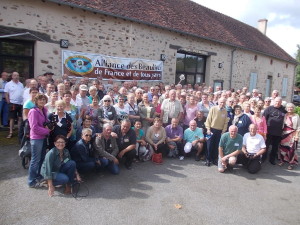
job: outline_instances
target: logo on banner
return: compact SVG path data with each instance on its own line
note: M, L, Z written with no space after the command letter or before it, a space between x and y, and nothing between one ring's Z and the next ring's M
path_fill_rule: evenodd
M71 56L66 59L65 61L65 65L68 70L73 73L79 75L85 75L91 72L92 72L93 69L92 60L87 57L79 55L74 55L76 56Z

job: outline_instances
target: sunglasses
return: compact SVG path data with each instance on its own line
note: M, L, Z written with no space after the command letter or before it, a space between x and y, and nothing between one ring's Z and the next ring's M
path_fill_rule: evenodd
M112 100L104 100L104 102L110 102Z
M124 101L124 99L119 99L119 101Z
M83 136L88 137L92 137L92 135L86 134Z

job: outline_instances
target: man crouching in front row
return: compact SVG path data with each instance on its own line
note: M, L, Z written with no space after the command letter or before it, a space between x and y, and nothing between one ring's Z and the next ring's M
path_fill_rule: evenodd
M243 141L243 137L239 134L237 133L238 129L236 125L231 125L229 128L229 132L224 133L221 137L219 144L219 150L218 167L218 171L222 173L227 169L234 166L235 165L237 160L237 156L241 153Z
M261 168L262 158L262 156L266 150L266 145L264 139L261 135L257 133L257 127L254 123L249 126L249 132L244 135L243 140L243 145L242 152L243 153L238 156L238 163L242 164L247 168L248 172L253 174L258 172Z

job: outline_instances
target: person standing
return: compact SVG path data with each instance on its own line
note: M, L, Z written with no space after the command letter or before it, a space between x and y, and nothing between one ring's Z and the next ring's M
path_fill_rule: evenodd
M28 120L30 128L30 133L31 155L31 159L29 168L29 172L28 183L29 187L38 187L40 179L42 179L40 175L40 171L44 158L46 154L46 137L50 134L50 129L44 124L48 122L47 115L47 109L44 107L47 102L47 97L40 93L35 96L34 102L36 107L31 109L28 114Z
M209 113L206 121L205 124L207 131L207 135L211 135L211 136L207 141L207 147L206 166L210 166L211 164L212 163L216 165L217 165L218 150L218 146L222 133L223 133L227 130L228 122L227 112L225 108L225 104L226 100L225 98L220 98L218 101L218 105L213 107L209 110Z
M297 150L296 148L299 138L300 126L300 122L299 115L295 113L295 105L291 103L287 103L286 108L287 112L284 118L284 124L282 138L279 148L280 152L279 153L280 161L278 165L282 167L285 162L289 163L288 170L292 170L294 167L298 162Z
M176 100L176 92L175 90L171 90L169 93L169 99L165 99L162 104L161 108L161 112L160 117L162 119L163 123L165 126L171 124L171 122L172 118L176 118L180 121L183 115L183 108L181 102L178 100Z
M269 157L269 161L272 165L276 165L275 160L277 156L278 149L283 129L283 124L286 111L282 105L282 98L280 97L276 97L274 101L274 106L269 106L266 110L265 108L264 114L263 114L266 119L267 125L267 136L266 147L266 151L263 156L263 160L264 162L267 158L268 150L270 145L272 145L272 148Z
M22 115L23 95L24 88L23 83L19 82L19 73L17 72L13 72L12 75L12 80L6 84L4 89L6 101L8 105L9 113L9 133L7 137L8 138L12 138L13 134L14 120L18 118L18 129L19 131L22 121Z
M7 72L3 72L1 73L0 84L0 112L2 124L4 126L8 126L8 106L5 98L5 94L4 90L6 83L7 85L8 74Z

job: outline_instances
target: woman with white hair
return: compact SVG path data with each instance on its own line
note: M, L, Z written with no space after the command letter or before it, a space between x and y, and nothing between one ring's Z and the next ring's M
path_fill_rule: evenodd
M100 108L99 113L98 119L100 124L99 125L100 128L102 129L102 128L105 123L109 123L113 125L116 124L117 118L116 110L115 109L112 105L112 99L109 95L105 95L102 100L103 100L103 107Z
M295 113L295 105L289 102L286 106L286 110L287 112L284 117L284 126L283 128L282 139L279 146L279 155L280 161L278 165L283 166L285 162L289 163L288 170L292 170L295 165L298 164L297 148L297 144L299 139L300 126L300 122L299 115Z
M100 100L100 99L98 95L97 96L97 91L98 91L96 87L95 86L91 86L89 89L89 92L90 96L88 96L90 103L91 105L92 103L93 98L97 98L98 100L98 104Z

